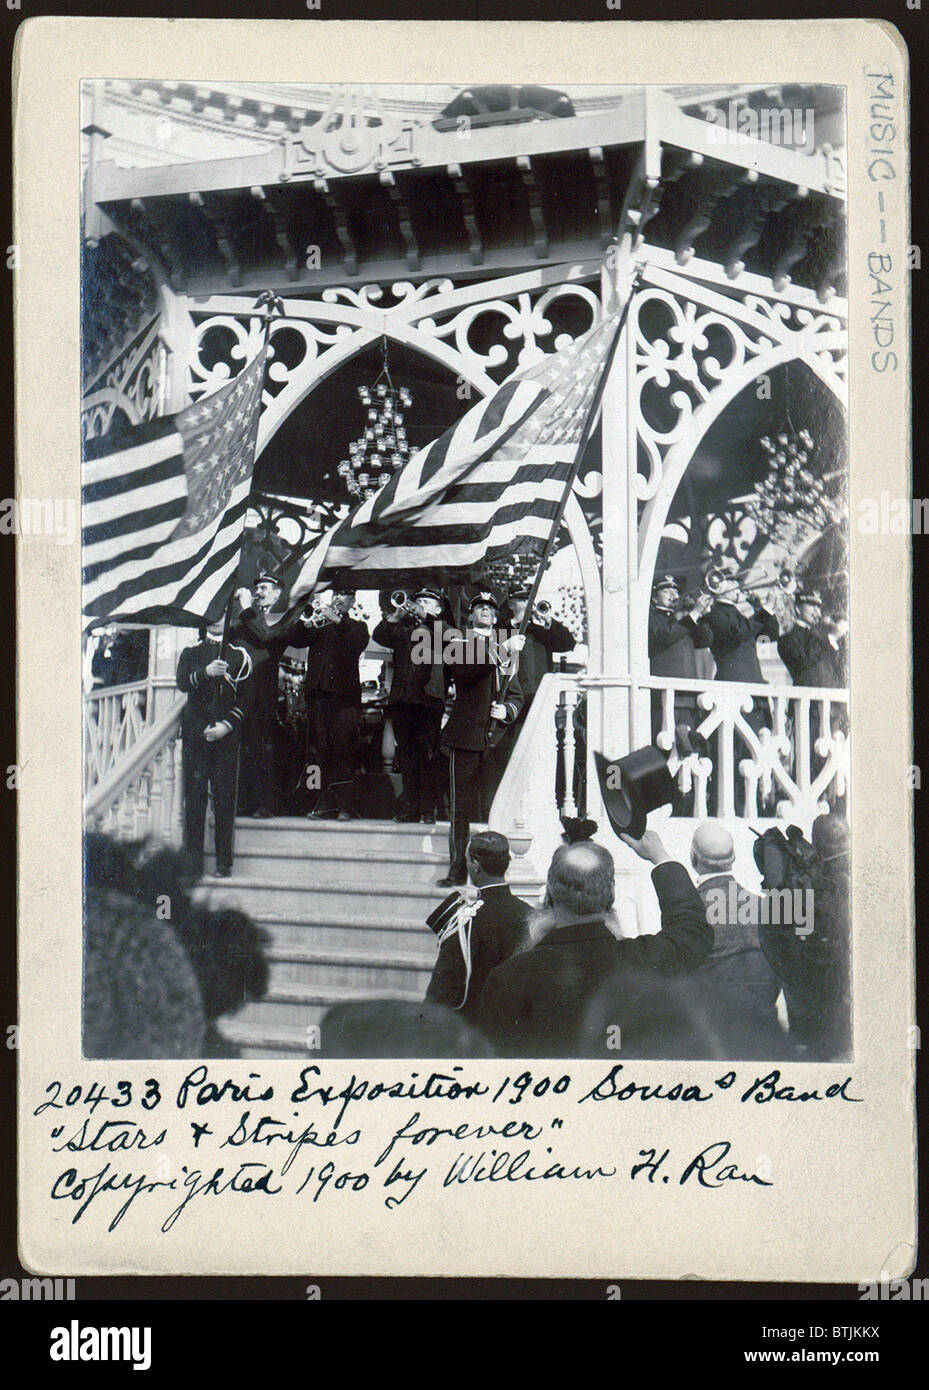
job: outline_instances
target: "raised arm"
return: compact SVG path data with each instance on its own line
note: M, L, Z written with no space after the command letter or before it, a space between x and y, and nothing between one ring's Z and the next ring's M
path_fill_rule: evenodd
M641 857L653 863L652 879L658 898L661 915L661 928L658 933L618 942L618 948L624 961L660 974L671 974L695 970L704 963L713 948L714 934L707 920L705 906L684 865L669 858L656 832L647 830L639 842L623 834L622 840Z

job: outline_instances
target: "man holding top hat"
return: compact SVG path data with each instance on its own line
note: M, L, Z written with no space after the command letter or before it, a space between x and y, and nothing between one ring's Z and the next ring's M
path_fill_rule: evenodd
M439 741L445 694L444 674L441 659L444 606L442 594L435 586L425 585L413 595L412 601L394 606L373 631L373 641L392 652L392 674L387 706L395 736L402 783L402 799L394 819L403 822L434 823L441 803ZM419 659L425 650L433 659L429 661ZM419 641L425 632L426 642Z
M524 639L517 634L506 640L497 630L500 604L491 589L480 589L468 603L468 620L464 635L443 643L443 658L449 678L455 682L455 696L449 719L441 733L441 747L449 756L450 794L450 864L448 876L439 881L440 886L452 887L467 882L466 852L471 822L486 814L486 774L488 754L501 727L513 723L522 708L523 696L515 671Z

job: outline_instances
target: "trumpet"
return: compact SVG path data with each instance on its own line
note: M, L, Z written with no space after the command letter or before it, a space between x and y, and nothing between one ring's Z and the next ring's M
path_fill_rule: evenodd
M314 600L314 604L309 614L304 614L301 619L304 626L312 628L317 628L338 621L337 615L326 605L317 605Z
M552 615L552 604L547 600L543 599L536 602L534 609L536 615L542 619L549 619Z
M405 589L400 588L392 592L390 596L390 603L396 615L407 615L413 617L420 617L419 611Z

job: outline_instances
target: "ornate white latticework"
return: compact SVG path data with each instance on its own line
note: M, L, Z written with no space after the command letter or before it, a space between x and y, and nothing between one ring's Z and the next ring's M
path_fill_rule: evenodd
M440 362L482 394L488 394L509 374L567 346L599 320L600 304L597 294L585 283L548 284L544 272L532 272L475 286L438 278L424 281L325 289L317 299L287 299L287 316L271 324L268 380L263 402L265 415L259 435L259 450L299 402L324 376L385 335ZM193 399L214 391L240 370L260 347L263 324L251 304L237 297L215 297L205 306L189 303L195 326L188 350L188 387ZM500 322L495 332L488 336L486 319L490 315Z
M793 687L754 686L725 682L704 683L651 678L641 684L659 696L660 728L655 741L669 755L669 767L682 793L694 792L693 814L697 819L712 815L753 819L772 816L806 825L846 794L850 762L849 740L846 733L848 697L845 692ZM681 752L675 746L675 697L695 693L702 717L694 728L708 742L709 756Z
M846 340L841 320L833 314L748 294L729 297L667 273L653 272L660 283L646 285L636 297L629 318L634 347L634 407L637 436L644 454L645 470L635 476L636 495L644 502L655 497L661 487L665 463L672 447L687 449L689 457L711 420L752 380L785 361L802 360L843 400L846 388ZM656 419L659 396L661 408L674 414L673 422L664 425Z
M87 390L82 406L82 439L98 438L108 432L118 410L134 426L160 414L165 364L165 349L159 334L159 320L154 319Z

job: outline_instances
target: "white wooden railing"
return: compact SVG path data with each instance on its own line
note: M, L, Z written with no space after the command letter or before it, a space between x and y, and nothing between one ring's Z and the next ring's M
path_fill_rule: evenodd
M180 723L187 696L182 696L160 718L143 727L120 760L111 762L105 774L85 792L85 821L88 828L102 831L121 839L152 838L179 846L183 837L183 795ZM85 752L85 769L89 763Z
M843 690L630 676L594 676L551 674L543 679L495 797L489 824L532 845L529 857L541 868L561 836L560 815L586 814L603 824L606 819L592 757L595 749L615 759L654 740L669 754L669 768L683 797L673 815L690 825L708 817L721 817L735 828L787 820L808 830L814 818L846 795L849 775L848 694ZM681 695L695 707L691 725L707 742L706 755L679 752L675 746L676 698Z
M152 704L149 683L144 680L133 683L95 689L85 694L83 723L84 747L84 791L87 796L127 755L129 751L142 735L152 715Z

